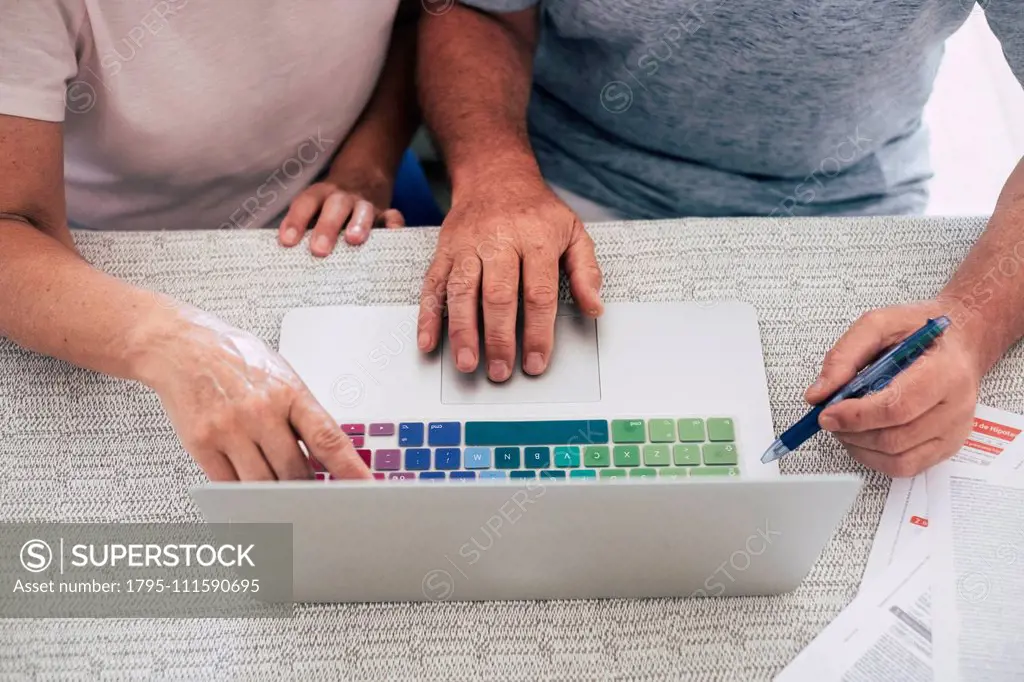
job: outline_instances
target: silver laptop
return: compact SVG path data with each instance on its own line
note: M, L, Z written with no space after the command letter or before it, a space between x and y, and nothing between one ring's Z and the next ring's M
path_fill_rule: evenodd
M313 482L203 485L191 491L208 522L281 522L293 524L295 600L300 601L398 601L750 595L785 592L798 586L856 496L860 481L854 476L779 477L777 464L763 465L758 456L774 440L756 314L748 304L716 303L609 304L600 321L587 320L569 305L560 308L556 324L556 348L546 374L537 378L518 371L504 385L490 383L482 366L474 376L458 373L446 345L430 357L416 350L416 306L293 309L283 321L279 350L354 441L377 481L335 482L324 472Z

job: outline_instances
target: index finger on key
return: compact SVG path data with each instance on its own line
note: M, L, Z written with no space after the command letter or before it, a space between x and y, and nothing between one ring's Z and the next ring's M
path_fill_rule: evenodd
M290 410L289 419L310 454L326 468L334 478L345 479L372 479L371 473L356 451L350 439L311 394L307 391L295 399Z

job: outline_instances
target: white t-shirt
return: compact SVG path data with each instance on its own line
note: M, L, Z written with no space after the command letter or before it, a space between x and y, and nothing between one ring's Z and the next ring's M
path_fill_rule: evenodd
M76 227L118 230L246 228L267 226L324 169L368 102L386 57L398 0L0 0L0 114L64 123L66 186L69 222Z

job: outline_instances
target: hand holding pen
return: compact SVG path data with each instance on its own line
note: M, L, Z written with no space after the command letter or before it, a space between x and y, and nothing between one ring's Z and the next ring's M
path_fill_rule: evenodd
M806 394L817 406L764 453L768 462L794 448L822 428L831 431L859 462L893 476L911 476L956 452L970 428L976 401L977 385L985 367L975 356L971 338L960 331L937 347L930 344L951 324L937 301L876 310L860 318L836 344L818 382ZM934 360L926 363L914 363L931 345ZM876 399L862 400L855 399L882 390L886 391ZM935 318L919 329L920 321L928 317ZM884 390L897 376L899 384Z

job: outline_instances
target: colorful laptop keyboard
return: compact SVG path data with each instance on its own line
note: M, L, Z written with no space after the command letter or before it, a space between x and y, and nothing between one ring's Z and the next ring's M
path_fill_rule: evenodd
M573 479L659 477L739 476L740 471L733 419L724 417L704 418L599 419L532 421L456 421L377 423L347 423L341 425L377 479L400 480ZM320 463L310 458L319 480L331 479Z

